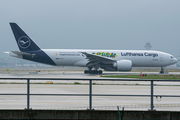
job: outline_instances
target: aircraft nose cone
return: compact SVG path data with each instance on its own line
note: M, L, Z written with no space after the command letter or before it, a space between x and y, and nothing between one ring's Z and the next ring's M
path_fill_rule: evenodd
M176 64L178 61L175 57L174 60Z

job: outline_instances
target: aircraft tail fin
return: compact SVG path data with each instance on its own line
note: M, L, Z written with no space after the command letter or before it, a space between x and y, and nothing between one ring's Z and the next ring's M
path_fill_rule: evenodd
M21 51L25 52L28 51L40 50L40 46L39 48L34 41L19 27L16 23L10 23L11 28L12 30L17 43L20 50Z

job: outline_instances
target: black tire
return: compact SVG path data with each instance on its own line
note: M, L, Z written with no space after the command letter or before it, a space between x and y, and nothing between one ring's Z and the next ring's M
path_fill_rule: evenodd
M98 70L94 70L88 71L90 70L86 70L85 69L84 74L102 74L102 71L101 70L97 71Z
M98 74L96 70L92 70L88 72L90 73L88 74Z
M102 70L100 70L99 69L98 74L102 74Z
M85 69L84 74L88 74L89 72L90 71L86 70Z
M92 69L90 72L89 70L89 74L92 74L93 73Z

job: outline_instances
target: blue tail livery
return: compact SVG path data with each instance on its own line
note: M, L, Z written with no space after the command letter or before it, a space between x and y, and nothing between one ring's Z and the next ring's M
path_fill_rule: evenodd
M11 56L12 56L28 60L41 63L52 65L56 65L50 57L36 44L35 43L19 26L15 23L10 23L11 28L13 32L15 38L20 51L12 51Z
M21 51L25 52L26 51L40 50L40 49L28 35L15 23L10 23L10 25L12 30L17 43L20 50Z

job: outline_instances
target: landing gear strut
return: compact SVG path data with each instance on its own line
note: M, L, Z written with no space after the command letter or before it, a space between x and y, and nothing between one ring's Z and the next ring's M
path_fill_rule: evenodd
M103 73L102 70L97 71L99 70L85 70L84 73L87 74L102 74Z
M161 69L160 74L164 74L164 70L162 66Z

